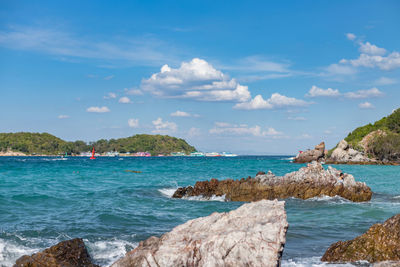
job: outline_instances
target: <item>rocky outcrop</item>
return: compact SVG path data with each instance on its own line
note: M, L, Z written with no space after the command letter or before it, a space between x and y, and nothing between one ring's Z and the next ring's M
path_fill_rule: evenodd
M77 267L75 266L84 267L98 267L98 265L93 264L82 239L77 238L71 240L63 241L51 247L40 252L34 254L30 256L25 255L17 259L16 263L13 267Z
M127 253L125 257L114 263L111 267L146 266L160 267L165 266L279 266L285 242L285 237L288 225L283 201L272 201L262 200L262 201L245 204L235 210L224 213L214 213L209 216L195 219L178 226L171 231L160 237L152 237L140 243L138 247Z
M9 150L5 151L0 151L0 156L26 156L26 154L21 152Z
M396 266L400 266L400 214L398 214L389 219L382 224L375 224L369 228L367 232L360 236L359 236L352 240L346 241L340 241L330 246L323 256L321 260L329 262L352 262L364 260L371 263L385 261L398 261Z
M324 159L325 153L325 143L323 142L322 141L319 145L315 146L316 147L312 150L308 150L303 152L301 152L295 157L294 162L297 163L309 163L313 161L319 161Z
M348 143L347 143L344 139L339 142L337 148L335 148L327 162L343 163L354 162L373 162L376 160L372 159L371 159L364 155L364 153L356 150L350 147Z
M236 180L229 179L220 181L216 179L212 179L209 181L196 182L194 187L190 186L177 189L172 197L177 198L183 198L195 196L202 196L206 198L210 198L214 196L225 196L225 200L236 201L256 201L262 199L273 199L277 198L282 199L290 197L294 197L304 199L320 196L339 196L355 202L368 201L371 199L372 193L371 189L364 183L360 182L356 182L353 176L349 174L344 174L342 181L340 178L340 171L329 166L326 171L321 164L316 162L313 162L305 167L301 168L297 171L289 173L284 176L276 176L271 172L264 174L260 174L253 178L250 177L246 179Z

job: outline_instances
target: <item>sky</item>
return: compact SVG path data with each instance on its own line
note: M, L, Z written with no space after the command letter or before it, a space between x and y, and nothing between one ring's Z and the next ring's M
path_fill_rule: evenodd
M225 151L242 154L291 155L325 141L327 148L332 148L355 128L387 116L400 105L400 1L136 1L35 1L1 0L0 6L0 132L47 132L69 141L79 140L90 141L131 136L137 134L167 134L185 139L200 151Z

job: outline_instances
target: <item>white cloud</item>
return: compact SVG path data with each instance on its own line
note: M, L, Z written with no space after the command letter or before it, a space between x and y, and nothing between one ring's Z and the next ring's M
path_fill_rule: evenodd
M131 101L128 97L124 96L125 97L121 97L118 102L120 103L127 104L131 103Z
M390 78L386 77L382 77L378 79L375 82L375 84L380 85L387 85L396 84L397 82L397 80Z
M324 72L320 75L323 76L344 76L353 75L357 73L357 71L354 67L346 65L338 64L332 64L330 65L324 69Z
M132 88L132 89L125 88L124 90L127 95L143 95L143 92L141 90Z
M110 112L110 109L109 108L105 106L101 107L96 107L95 106L87 108L87 112L98 113L103 113Z
M191 117L191 114L186 112L177 110L177 111L170 114L171 116L176 117Z
M266 100L265 101L261 95L258 95L251 100L252 101L241 103L239 103L234 106L235 109L244 109L248 110L263 109L269 109L289 107L298 106L306 106L312 103L310 103L303 100L298 99L285 96L278 93L273 93L269 99Z
M365 103L361 103L357 106L359 106L359 108L364 109L373 109L374 107L371 103L367 102L363 102Z
M299 117L293 117L292 116L288 117L289 120L300 121L305 121L306 119L306 118L298 116Z
M176 132L177 128L177 125L173 122L163 121L162 118L155 119L157 120L152 121L152 123L155 128L156 129L151 132L155 133L159 133L161 134L163 133Z
M382 70L391 70L400 67L400 53L395 51L391 53L387 56L372 55L366 54L360 54L359 58L357 59L352 60L342 59L339 63L346 64L350 64L355 67L364 67L373 68L377 67L381 69Z
M386 49L377 47L377 46L372 44L368 42L364 43L361 42L359 45L360 45L359 51L366 54L371 55L376 55L381 56L387 53Z
M67 115L59 115L58 118L61 119L65 119L70 117Z
M250 72L268 72L289 73L290 71L288 67L291 65L288 63L275 62L256 55L252 55L254 56L249 56L239 60L237 64L229 66L224 66L224 69L241 70L239 71Z
M326 89L323 89L313 85L309 91L306 95L308 97L336 97L340 96L340 94L339 90L330 88Z
M130 37L112 36L108 35L101 38L84 38L71 33L54 28L46 28L12 25L7 29L0 31L0 46L16 50L23 50L34 51L57 56L62 60L70 60L74 58L103 60L110 62L127 64L158 65L164 62L176 61L174 55L182 53L177 49L162 41L149 36L141 37Z
M211 134L223 134L244 135L250 135L258 137L273 136L280 136L284 133L278 131L271 127L266 130L262 130L262 128L258 125L253 126L255 127L248 127L247 124L233 125L228 123L222 122L216 122L213 128L209 130L210 135Z
M192 99L202 101L229 101L242 102L247 101L251 97L247 86L240 85L235 79L231 79L220 71L215 69L213 66L204 60L198 58L194 58L189 62L182 62L180 67L175 69L166 65L162 66L161 71L152 75L149 79L142 80L141 89L148 91L157 96Z
M352 33L347 33L346 36L348 40L355 40L356 39L356 35Z
M114 93L111 92L109 93L105 96L102 98L107 99L114 99L118 96Z
M114 78L116 76L112 75L110 75L105 77L104 76L104 80L110 80Z
M355 99L370 98L375 97L379 97L385 95L379 89L374 87L375 88L373 88L366 90L357 90L359 91L345 93L344 96L347 98Z
M129 127L134 128L135 128L139 127L139 119L130 118L128 121L128 123Z

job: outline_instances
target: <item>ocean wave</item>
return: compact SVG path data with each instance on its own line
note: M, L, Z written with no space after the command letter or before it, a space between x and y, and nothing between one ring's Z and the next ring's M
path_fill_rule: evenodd
M212 195L211 197L206 197L201 195L199 196L195 196L185 197L181 198L184 199L194 201L216 201L225 202L226 200L225 195L221 196ZM159 192L165 196L169 198L172 198L173 195L177 189L178 188L164 188L162 189L158 189Z
M294 160L295 157L290 157L286 158L282 158L281 160L291 161Z
M8 240L0 239L0 266L2 267L13 266L18 258L24 255L29 255L37 252L41 249L37 248L31 248L21 245L18 244L10 240Z
M323 266L336 267L334 266L343 267L353 267L355 266L349 263L341 264L335 264L323 262L321 262L320 257L308 257L310 258L290 259L286 260L282 260L281 265L283 267L308 267L313 266L311 267ZM362 266L364 265L359 265ZM365 265L368 266L370 265Z
M392 198L396 199L400 199L400 195L399 196L395 196Z
M169 198L172 198L173 195L178 188L161 188L163 189L158 189L159 192L163 195Z
M304 201L316 201L327 202L344 203L352 203L351 201L346 199L339 196L332 196L334 197L324 195L323 196L319 196L307 199Z
M124 240L116 239L91 242L85 239L84 240L86 245L93 260L98 264L109 266L117 260L123 257L129 251L130 251L139 245L135 242L131 242Z

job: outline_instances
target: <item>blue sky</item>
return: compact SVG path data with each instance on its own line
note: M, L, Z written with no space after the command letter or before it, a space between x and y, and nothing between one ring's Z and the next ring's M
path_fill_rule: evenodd
M394 1L134 1L0 1L0 132L32 131L50 133L67 140L82 140L89 141L130 136L139 133L166 134L184 138L201 151L229 151L244 154L292 154L323 141L331 148L354 128L381 118L400 106L400 2Z

